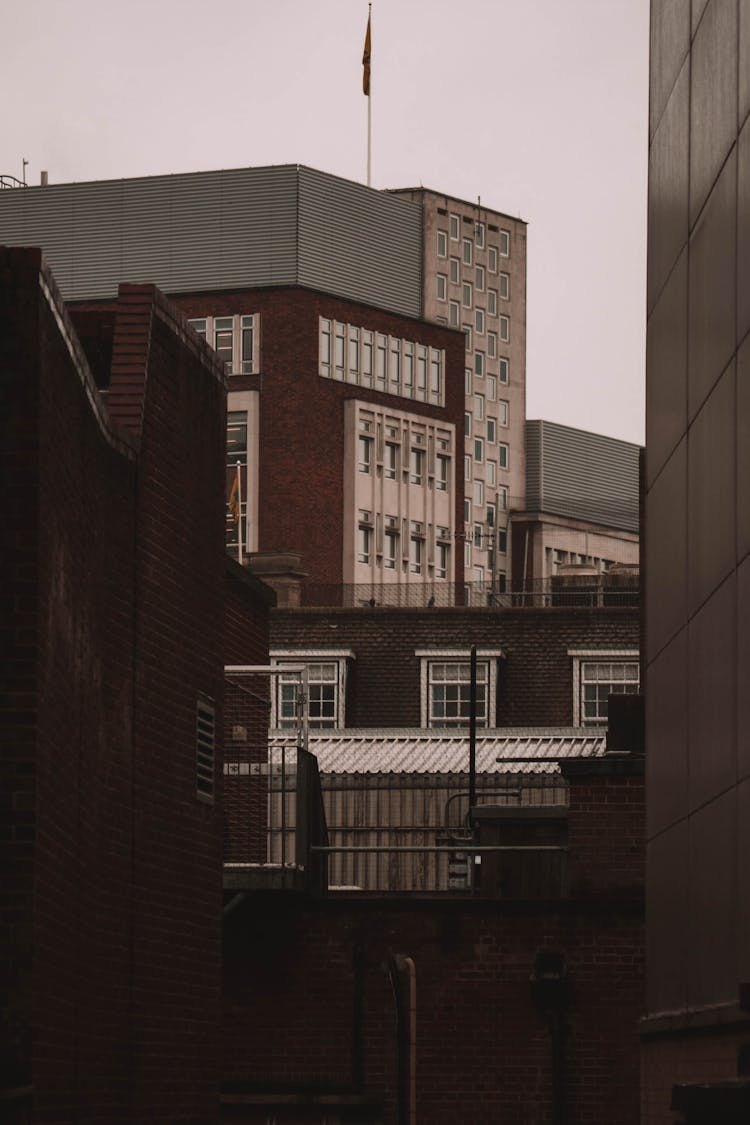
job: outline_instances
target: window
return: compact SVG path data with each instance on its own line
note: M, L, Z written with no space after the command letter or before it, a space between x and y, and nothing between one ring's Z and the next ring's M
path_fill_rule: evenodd
M488 249L488 269L490 273L497 273L498 265L498 252L496 247L490 246Z
M399 535L397 517L390 516L386 516L385 521L386 522L384 540L384 567L387 569L396 569L397 563Z
M437 230L437 254L439 258L447 258L447 236L445 231Z
M384 476L389 479L395 479L397 475L400 446L393 442L386 442L385 446L384 469Z
M475 523L474 527L473 544L476 549L481 549L483 544L483 530L481 524Z
M465 437L471 437L472 421L472 416L470 412L465 412L464 416L465 428L464 426Z
M478 334L484 334L485 328L485 316L484 311L480 308L475 309L475 329Z
M497 355L497 343L498 341L497 334L493 332L488 332L487 337L487 353L490 358L495 358Z
M472 296L472 285L466 281L462 287L462 302L464 307L471 308L473 299Z
M480 438L474 438L474 460L480 464L484 458L484 441Z
M445 579L448 577L450 564L450 545L444 542L436 542L435 576L439 579Z
M510 257L510 232L504 228L499 231L500 243L499 251L501 257Z
M476 587L481 591L484 585L484 569L480 566L475 566L473 580Z
M509 300L510 296L510 277L508 273L501 272L499 276L499 294L501 299L505 300Z
M621 653L605 651L593 652L568 652L573 658L574 705L574 726L606 726L608 715L608 696L614 694L637 694L639 690L639 669L638 654L633 651Z
M373 443L373 439L363 435L359 435L358 444L359 457L358 466L359 471L368 474L371 472Z
M467 569L471 564L471 543L467 540L464 544L464 565Z
M474 412L477 419L480 420L484 420L484 408L485 400L483 395L478 394L474 396Z
M509 380L509 362L507 358L501 357L499 360L499 383L508 384Z
M498 448L498 462L501 469L508 469L509 465L509 446L505 443L499 443Z
M417 344L411 341L319 317L319 374L324 377L370 387L405 398L442 404L444 391L443 380L444 351ZM428 367L430 372L429 388L427 378Z
M438 454L436 460L436 479L435 486L438 491L448 491L450 480L450 457L443 454Z
M493 316L497 315L497 291L493 289L489 289L487 292L487 310L489 315Z
M482 377L484 374L484 362L485 358L483 352L476 352L474 359L474 370L476 375Z
M496 398L496 377L488 375L486 384L487 398L493 402Z
M509 406L507 400L501 400L498 402L499 422L502 427L507 427L509 422Z
M478 291L484 291L485 287L485 272L484 267L477 265L475 273L475 286Z
M421 485L424 479L425 461L425 450L417 449L412 448L410 456L410 480L412 484Z
M448 320L451 327L457 328L459 324L460 314L460 307L458 302L450 301L449 304L449 315Z
M465 395L469 396L472 392L473 384L473 374L470 368L466 368L465 371Z
M470 454L466 454L464 457L464 465L465 471L464 473L465 481L470 481L472 478L472 460Z
M460 280L460 261L458 257L451 257L449 263L449 275L451 284L458 285Z
M215 726L216 722L214 701L210 697L199 695L196 708L196 794L199 800L213 804L215 785Z
M483 480L477 479L474 483L474 502L477 507L480 507L484 505L485 495L485 485Z
M494 487L496 484L496 463L492 460L487 460L485 464L485 472L488 487Z
M371 561L372 547L372 526L370 521L371 513L368 511L359 511L359 517L357 554L358 562L369 565Z
M423 727L444 728L468 727L470 718L471 670L469 655L465 650L418 650L416 654L421 660L421 703L422 723ZM476 669L476 714L478 727L487 727L494 721L498 658L502 655L499 650L482 649L478 651Z
M499 506L501 510L506 511L508 510L508 502L509 498L508 489L506 486L500 486L497 493Z
M495 505L488 502L486 512L486 521L488 529L494 528L496 523L496 512Z
M391 393L399 394L401 387L401 349L399 339L390 337L390 358L389 363L390 385Z
M473 245L470 239L463 238L462 247L462 257L464 264L471 266L473 261Z
M416 574L421 574L423 570L424 542L423 524L412 521L411 527L410 544L410 572Z
M251 374L258 370L257 342L257 315L250 314L219 317L208 317L187 320L191 327L212 345L224 364L225 373L230 375Z
M475 235L478 248L484 248L485 244L485 225L483 222L477 221L475 225Z
M471 501L468 499L464 499L464 523L468 525L471 521Z
M437 299L444 302L447 298L447 286L448 282L447 275L438 273L437 278Z
M473 338L472 329L470 325L463 324L462 328L465 336L466 349L467 353L472 351L472 344Z
M506 343L510 341L510 321L508 316L499 316L499 336L502 341Z
M238 462L243 465L247 465L247 447L248 419L247 411L229 411L227 415L227 466L234 468Z
M496 420L488 416L486 426L486 439L488 444L494 444L496 440Z
M359 330L356 328L349 328L349 381L357 383L358 379L357 377L360 369L360 361Z
M276 685L273 695L271 721L273 726L287 729L297 727L302 717L302 673L298 671L284 671L286 667L306 667L308 686L308 719L310 728L335 728L345 726L345 705L347 670L348 662L354 658L354 653L348 650L275 650L271 655L273 665L280 669L279 674L275 677Z
M497 548L499 552L504 554L507 553L507 529L499 529L497 535Z
M449 225L450 237L452 241L459 241L460 223L459 216L452 212L449 217Z

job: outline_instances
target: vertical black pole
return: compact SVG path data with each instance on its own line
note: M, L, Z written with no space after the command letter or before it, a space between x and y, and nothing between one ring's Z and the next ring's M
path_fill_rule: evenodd
M470 651L470 683L469 748L469 806L470 814L476 803L476 741L477 697L477 646L473 644Z

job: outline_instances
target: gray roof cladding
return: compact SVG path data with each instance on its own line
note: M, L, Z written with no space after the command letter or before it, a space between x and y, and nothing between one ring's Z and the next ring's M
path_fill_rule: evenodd
M299 285L414 318L422 316L422 209L420 204L300 165L274 166L20 188L0 192L0 245L40 245L65 300L112 298L120 281L155 284L167 293L179 293Z
M351 729L309 732L308 748L317 758L320 770L325 773L425 773L454 774L468 771L469 738L467 733L437 729ZM481 773L558 773L558 761L563 759L601 757L607 748L605 732L579 728L507 729L478 731L476 741L476 770ZM280 747L296 737L290 732L276 730L270 734L270 747ZM516 761L533 757L535 761Z
M641 447L636 444L544 420L526 420L526 509L590 522L621 530L639 532L639 457Z

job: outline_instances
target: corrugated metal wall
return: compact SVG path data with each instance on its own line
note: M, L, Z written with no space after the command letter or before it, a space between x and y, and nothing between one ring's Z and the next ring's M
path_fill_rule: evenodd
M0 193L0 245L41 245L65 299L94 299L114 296L120 281L153 282L168 293L299 284L409 316L421 316L422 219L421 206L308 168L291 165L8 190Z
M527 466L526 477L526 509L591 521L624 530L638 532L639 445L543 420L531 420L526 423Z

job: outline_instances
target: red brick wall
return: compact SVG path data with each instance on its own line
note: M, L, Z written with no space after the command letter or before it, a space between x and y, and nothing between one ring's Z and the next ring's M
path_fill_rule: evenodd
M292 288L195 296L175 295L174 301L188 317L259 313L261 317L261 431L259 508L260 512L259 549L265 551L291 551L299 553L312 582L333 584L342 582L344 402L352 397L451 422L456 426L456 480L462 480L465 353L462 333L425 322L409 319L303 289ZM318 373L320 315L446 350L445 407L441 408L322 378ZM455 501L455 527L463 527L463 492L457 486ZM258 379L232 378L229 390L258 385ZM456 550L456 581L463 578L463 559Z
M569 880L572 893L587 894L631 889L641 896L645 875L644 779L642 769L638 774L621 776L615 773L599 777L596 771L603 765L598 762L563 763L562 772L570 781L568 826Z
M5 1008L3 1036L15 1050L15 1065L3 1082L32 1081L35 1120L49 1122L210 1120L215 1116L221 883L219 842L220 808L198 803L195 791L195 705L198 691L215 696L221 723L222 669L224 385L207 351L186 340L167 305L151 289L124 290L115 331L114 361L132 427L126 441L109 430L75 339L60 335L61 304L40 297L39 261L32 251L15 251L0 256L0 322L3 326L3 377L14 439L14 542L11 631L17 657L11 683L23 708L10 715L10 754L3 758L3 791L9 794L10 870L2 885L16 912L10 936L12 990Z
M567 650L579 648L639 648L639 617L637 608L468 609L394 610L380 607L352 610L276 609L271 616L271 648L350 648L357 654L351 669L346 725L356 727L384 726L407 727L420 725L420 662L414 653L420 648L468 649L471 644L503 650L498 673L498 725L570 725L573 721L573 691L572 662Z

